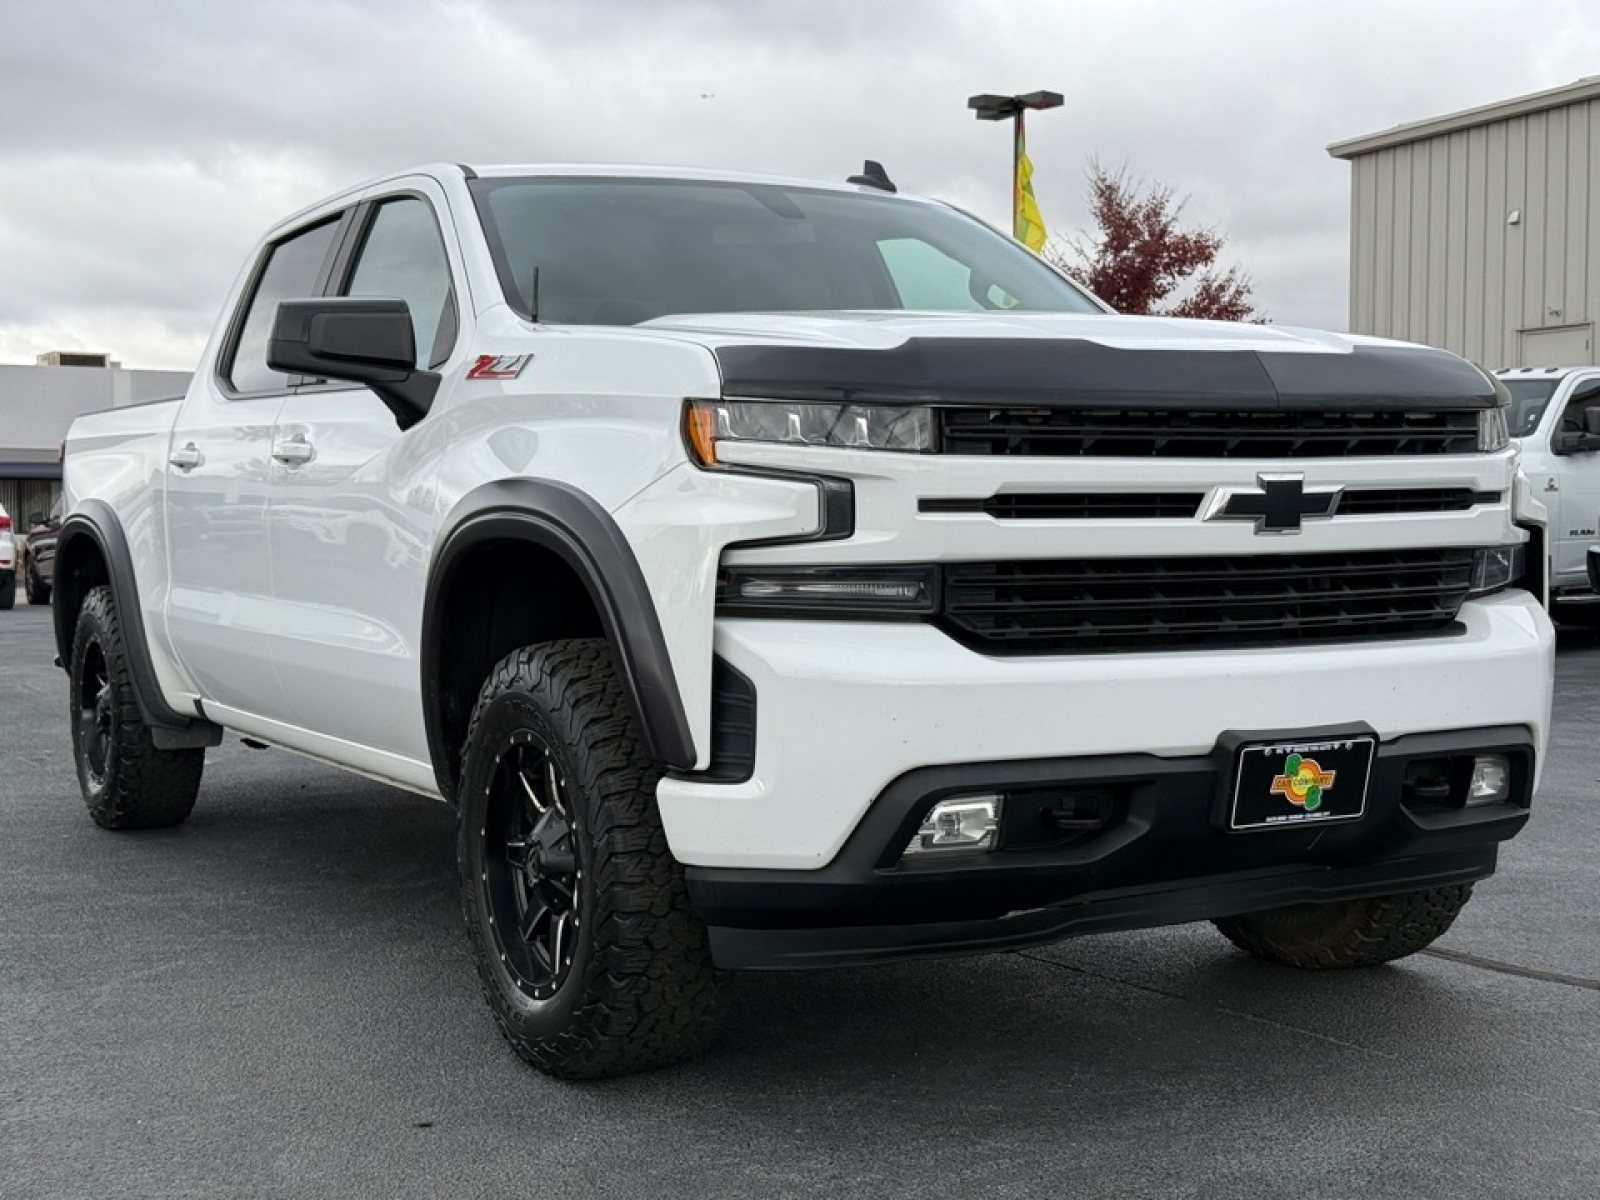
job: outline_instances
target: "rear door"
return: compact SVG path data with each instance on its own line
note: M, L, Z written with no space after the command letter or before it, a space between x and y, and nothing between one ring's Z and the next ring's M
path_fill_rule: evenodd
M282 720L327 736L419 762L426 761L418 650L431 532L431 457L419 449L437 440L438 422L431 416L402 435L387 407L365 386L321 382L303 389L283 404L273 437L269 543L276 604L274 648L284 705ZM457 247L451 237L444 194L431 180L404 180L404 188L367 198L353 220L351 237L330 281L330 294L405 299L412 314L418 366L446 371L446 389L458 354L464 300ZM443 407L442 388L434 412Z
M1585 429L1585 413L1600 406L1600 379L1591 378L1580 381L1564 404L1551 432L1551 446L1559 490L1559 505L1552 505L1553 584L1560 587L1587 587L1586 551L1600 535L1600 452L1590 450L1562 453L1555 449L1563 433L1582 433Z
M176 418L164 476L171 585L167 621L173 649L206 701L252 714L283 707L270 649L272 595L266 501L273 432L278 413L297 380L267 368L267 342L279 301L317 295L325 284L343 228L344 213L313 221L266 247L240 300L214 374L195 381Z

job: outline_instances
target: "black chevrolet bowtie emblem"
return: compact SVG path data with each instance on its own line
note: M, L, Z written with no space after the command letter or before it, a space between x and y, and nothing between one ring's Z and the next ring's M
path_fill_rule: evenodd
M1336 511L1343 491L1343 486L1326 485L1306 487L1302 474L1262 473L1256 477L1260 490L1220 489L1201 516L1206 520L1251 520L1255 522L1255 533L1289 534L1301 532L1303 520L1331 518Z

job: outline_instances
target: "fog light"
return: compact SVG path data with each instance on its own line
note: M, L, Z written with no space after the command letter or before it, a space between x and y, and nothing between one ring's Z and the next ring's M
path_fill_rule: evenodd
M1510 797L1510 776L1508 758L1499 755L1475 756L1471 779L1465 803L1468 807L1505 802Z
M905 849L904 855L941 854L963 852L985 852L993 850L997 837L1002 798L996 795L954 797L937 803L929 813Z

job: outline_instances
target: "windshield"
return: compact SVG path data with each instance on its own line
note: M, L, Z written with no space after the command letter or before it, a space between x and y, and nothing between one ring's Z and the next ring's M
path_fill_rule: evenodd
M1515 380L1502 378L1501 382L1505 385L1513 400L1507 414L1508 433L1513 437L1525 437L1534 433L1559 381L1544 379L1521 379Z
M953 209L895 198L788 186L672 180L537 177L475 180L471 186L508 303L523 316L554 323L632 324L672 313L867 310L1100 312L1096 304L1023 248ZM530 300L537 270L537 314Z

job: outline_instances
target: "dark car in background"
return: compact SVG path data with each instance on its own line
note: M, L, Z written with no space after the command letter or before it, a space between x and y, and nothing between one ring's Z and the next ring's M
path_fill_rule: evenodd
M36 513L30 515L28 535L21 542L19 567L28 603L35 605L44 605L50 602L53 582L56 547L62 521L63 499L59 497L47 516Z

